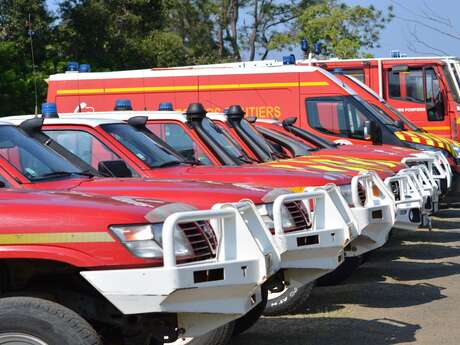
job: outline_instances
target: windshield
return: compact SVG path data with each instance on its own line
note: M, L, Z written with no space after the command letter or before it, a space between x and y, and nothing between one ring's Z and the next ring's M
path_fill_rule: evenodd
M393 115L395 120L401 120L410 130L417 131L421 131L421 129L413 123L398 110L390 104L385 102L384 105L387 108L391 111L390 116Z
M202 119L202 127L205 132L223 147L228 154L235 158L248 158L248 157L242 148L231 136L225 129L218 126L212 121L208 118Z
M394 119L386 113L381 109L379 107L373 106L368 102L358 96L354 96L355 99L360 102L360 104L364 107L380 120L383 124L388 125L395 125Z
M86 174L84 172L44 145L41 144L28 136L18 128L13 126L0 126L0 155L4 158L25 176L31 182L70 177L77 175Z
M259 129L268 131L274 133L278 135L286 141L284 142L290 143L292 142L296 145L303 149L307 151L312 151L316 149L318 148L310 143L302 142L296 137L290 133L283 129L283 127L279 126L279 128L274 127L274 126L269 128L259 127L256 124L256 128Z
M143 133L139 130L127 124L118 123L116 124L106 124L101 126L105 131L111 135L132 153L146 164L149 168L154 168L181 164L183 162L176 156Z
M460 60L452 60L455 61L449 64L444 62L443 69L445 77L447 81L448 86L453 97L455 102L460 103Z

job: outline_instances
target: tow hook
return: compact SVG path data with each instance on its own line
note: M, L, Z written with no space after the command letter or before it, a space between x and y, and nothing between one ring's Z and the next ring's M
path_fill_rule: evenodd
M422 226L423 228L427 228L431 233L432 229L432 217L427 215L424 215L423 217L423 221Z

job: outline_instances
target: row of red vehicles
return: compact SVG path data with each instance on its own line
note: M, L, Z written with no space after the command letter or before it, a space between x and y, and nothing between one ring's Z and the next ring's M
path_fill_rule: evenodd
M244 108L230 103L244 103L243 89L252 99L251 78L263 76L265 85L253 92L261 99L277 100L297 92L297 103L289 102L300 111L300 95L310 95L327 85L316 97L343 97L342 104L315 104L321 124L334 123L331 114L335 111L359 118L363 139L381 145L388 134L376 120L378 112L335 77L315 67L302 67L308 74L297 73L297 86L292 83L291 66L281 66L273 80L256 66L252 74L243 74L237 66L208 67L206 77L208 88L200 86L204 67L158 71L170 75L161 81L169 85L151 85L136 71L115 73L123 87L110 85L112 74L72 73L50 77L49 99L58 103L45 103L41 116L4 117L0 125L0 174L2 223L0 227L0 340L32 344L100 344L121 341L125 344L221 344L252 326L262 314L278 315L302 309L315 282L327 285L342 280L362 259L363 255L384 245L393 227L413 230L430 224L430 215L437 211L440 199L454 187L457 143L444 141L446 147L426 152L393 146L338 146L328 139L338 140L341 133L316 131L303 124L302 113L261 121L245 114ZM153 111L159 101L172 100L182 111ZM207 113L208 101L216 106L221 96L226 97L225 112ZM379 100L372 103L381 110L386 106ZM114 101L122 94L132 100ZM182 82L182 72L193 77ZM397 138L399 130L388 132ZM147 105L155 99L155 107Z

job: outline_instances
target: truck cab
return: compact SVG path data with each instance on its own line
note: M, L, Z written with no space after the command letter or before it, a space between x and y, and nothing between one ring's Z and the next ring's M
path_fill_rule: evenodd
M339 60L341 59L304 61L301 63L317 65L332 72L335 68L342 68L344 73L354 76L373 89L390 104L397 109L418 126L430 132L454 139L459 139L460 81L460 60L455 57L406 57L402 58L386 58Z

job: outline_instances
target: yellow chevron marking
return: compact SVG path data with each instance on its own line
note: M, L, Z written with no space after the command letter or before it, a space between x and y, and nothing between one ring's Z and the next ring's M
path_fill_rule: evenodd
M41 244L64 243L99 243L114 242L114 240L107 232L79 232L75 233L28 233L6 234L0 234L0 245L27 244Z
M327 86L330 84L326 81L318 81L316 82L291 82L269 83L253 83L231 84L219 84L201 85L159 86L133 87L108 88L86 89L61 89L56 91L57 95L89 94L120 93L128 93L132 92L136 93L149 92L185 91L213 90L230 89L249 89L266 88L289 87L302 87L323 86Z
M401 133L400 132L396 132L395 134L400 140L405 141L406 141L406 140L405 136Z

